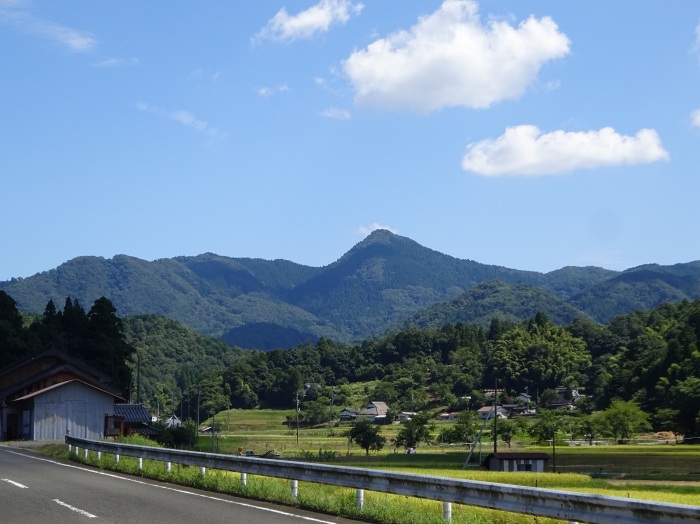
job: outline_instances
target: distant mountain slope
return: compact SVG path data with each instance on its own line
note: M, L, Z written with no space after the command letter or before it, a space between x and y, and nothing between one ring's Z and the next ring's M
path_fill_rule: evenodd
M572 304L581 309L589 312L591 316L600 322L605 323L624 312L651 309L664 302L677 302L684 299L693 300L700 297L700 260L688 263L664 266L654 264L639 266L617 274L611 278L599 281L572 298Z
M460 260L424 247L410 239L393 234L385 230L378 230L359 243L336 262L326 267L324 271L295 288L289 300L301 307L342 327L343 332L353 338L362 337L364 333L379 333L390 324L398 321L431 304L448 299L487 279L498 279L508 282L524 282L541 285L546 281L541 273L514 270L498 266L490 266L467 260Z
M150 262L120 254L109 260L99 257L78 257L48 271L26 278L0 282L0 288L13 297L21 311L42 312L50 298L60 309L68 296L75 298L87 309L101 295L111 299L120 316L148 314L167 316L205 335L220 337L238 347L266 349L289 346L294 341L312 341L324 336L339 341L354 341L375 336L409 318L422 323L428 317L482 321L496 314L532 316L530 305L538 305L554 320L564 322L579 310L602 322L635 310L653 308L661 302L700 298L700 261L672 266L642 266L619 272L592 267L567 267L545 274L478 263L445 255L385 230L377 230L336 261L319 269L288 261L225 257L210 253ZM500 281L487 286L469 291L484 281ZM447 305L437 305L460 297Z
M509 284L499 281L486 281L478 284L466 292L448 301L432 305L400 323L399 330L410 326L423 327L440 327L448 323L454 324L458 323L488 327L493 317L517 321L533 317L539 312L545 312L552 322L561 325L571 323L576 317L588 317L588 315L563 301L550 291L525 284Z

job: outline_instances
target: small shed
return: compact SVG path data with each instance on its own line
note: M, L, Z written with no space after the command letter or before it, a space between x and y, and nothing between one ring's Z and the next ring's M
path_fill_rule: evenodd
M518 472L528 471L535 472L544 472L548 470L548 464L550 457L547 453L531 452L506 452L502 453L491 453L486 459L486 466L488 470L495 471Z

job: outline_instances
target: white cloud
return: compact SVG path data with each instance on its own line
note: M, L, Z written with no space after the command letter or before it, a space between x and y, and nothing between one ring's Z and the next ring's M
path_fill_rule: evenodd
M167 118L197 131L211 137L216 137L219 133L218 128L212 126L206 122L197 118L190 111L180 110L170 111L159 107L141 102L136 107L141 111L156 115L162 117Z
M282 84L278 86L264 86L257 89L258 95L264 97L268 97L286 92L290 89L287 84Z
M424 112L451 106L462 106L470 108L485 108L502 100L519 98L535 79L545 62L568 55L570 43L568 37L560 32L555 22L549 17L538 19L531 17L514 27L503 21L491 21L485 25L479 18L477 2L470 0L446 0L435 13L420 18L416 24L408 30L395 33L375 41L364 49L356 51L343 63L343 69L354 87L356 103L397 109L406 108Z
M366 236L373 232L373 231L382 229L387 230L395 234L398 234L398 230L392 228L387 226L381 225L377 223L373 223L372 225L366 226L363 225L358 227L358 231L361 235Z
M101 61L95 64L95 66L103 68L133 67L140 65L140 61L136 58L127 59L115 58Z
M620 135L613 128L607 127L598 131L578 132L567 132L559 130L544 135L536 126L523 125L507 128L502 136L494 140L484 140L470 144L462 161L462 166L465 170L487 176L514 175L534 176L564 173L579 169L585 169L626 164L640 164L669 159L669 155L663 147L656 131L652 129L642 129L633 136Z
M284 7L279 11L275 15L259 33L252 40L269 39L274 41L289 42L300 39L310 39L320 33L328 31L332 25L337 23L344 24L354 15L358 15L364 6L360 3L353 4L350 0L321 0L319 3L295 15L290 15Z
M694 127L700 127L700 109L696 109L698 110L694 110L691 114L691 125Z
M30 11L30 2L21 0L1 0L0 5L0 21L9 24L22 31L31 34L56 42L74 52L87 52L93 50L97 44L96 38L87 32L79 31L72 28L36 17Z
M351 117L351 113L347 110L334 107L329 107L322 112L321 115L327 118L341 120L349 120Z

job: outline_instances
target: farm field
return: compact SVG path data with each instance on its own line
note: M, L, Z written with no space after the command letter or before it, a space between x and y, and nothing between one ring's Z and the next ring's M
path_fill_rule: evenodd
M474 467L462 469L468 451L457 446L421 446L416 454L395 453L389 443L382 451L366 456L364 450L349 444L343 434L350 426L300 428L298 444L296 440L296 425L287 425L287 416L294 416L294 411L232 411L216 415L223 434L214 440L215 450L222 453L238 454L238 448L253 450L258 456L274 449L284 459L325 462L333 464L508 484L696 506L700 506L700 482L694 482L692 473L700 464L700 447L669 444L580 447L556 447L557 473L493 472ZM290 499L288 480L252 477L246 492L241 491L238 475L224 472L208 472L206 477L198 476L196 469L174 467L173 479L163 473L163 464L146 461L145 470L137 474L217 491L226 491L258 499L269 500L380 522L403 524L441 522L441 506L438 502L367 492L365 512L360 516L354 508L354 490L300 482L300 499ZM532 517L457 505L452 512L455 524L524 524L532 521ZM136 474L135 460L124 458L118 465L107 455L100 462L90 461L95 466ZM200 435L195 448L211 452L212 435ZM389 439L396 434L399 425L382 426L383 435ZM550 448L517 446L518 450L551 452ZM484 457L493 449L486 441L481 452ZM64 446L57 446L56 453L67 456ZM555 523L550 519L540 518L539 522ZM588 470L589 474L578 474L577 470ZM602 466L603 473L591 471ZM507 445L499 446L499 450L507 451ZM634 470L645 466L644 472Z
M384 450L366 456L363 449L349 442L345 434L351 424L328 427L299 428L298 438L293 410L230 410L217 416L221 424L221 434L214 440L214 449L222 453L236 454L239 447L260 456L269 451L277 452L284 458L309 460L321 456L326 461L363 467L425 469L437 468L444 472L461 471L469 453L465 446L435 444L419 446L417 454L406 456L401 448L394 451L391 442L401 427L397 424L382 426L382 434L387 440ZM576 473L604 479L691 481L700 482L700 446L679 445L674 443L586 446L571 446L557 445L553 454L551 447L534 446L515 441L510 449L503 443L498 444L498 452L519 451L533 451L549 453L556 460L550 460L550 470L556 461L556 474ZM478 461L493 451L493 443L485 439L483 444L475 448L469 470L478 469ZM210 435L200 435L197 450L212 451L212 440ZM438 431L448 423L437 422Z

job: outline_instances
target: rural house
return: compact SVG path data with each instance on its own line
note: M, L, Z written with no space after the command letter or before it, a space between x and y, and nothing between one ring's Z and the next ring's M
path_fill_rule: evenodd
M52 348L31 356L0 371L0 440L62 440L67 433L80 438L98 439L103 437L105 416L113 412L115 402L123 400L119 391L111 386L109 376L58 350Z
M492 418L494 413L494 409L493 406L485 406L477 410L477 414L481 420L488 420ZM505 408L501 406L497 406L497 414L498 418L503 419L507 418L510 412Z
M344 408L340 413L339 415L340 421L348 422L349 421L353 421L357 418L358 414L358 411L351 408Z
M152 418L150 414L142 404L118 403L114 405L114 416L120 419L120 427L121 435L127 436L132 434L136 434L148 437L160 436L161 432L158 428L151 426L151 422Z
M413 417L417 415L417 412L412 412L402 411L398 413L397 418L398 422L403 422L411 420Z
M363 418L371 422L382 423L389 423L388 416L389 408L386 403L378 401L372 401L363 409L358 414L358 418Z

